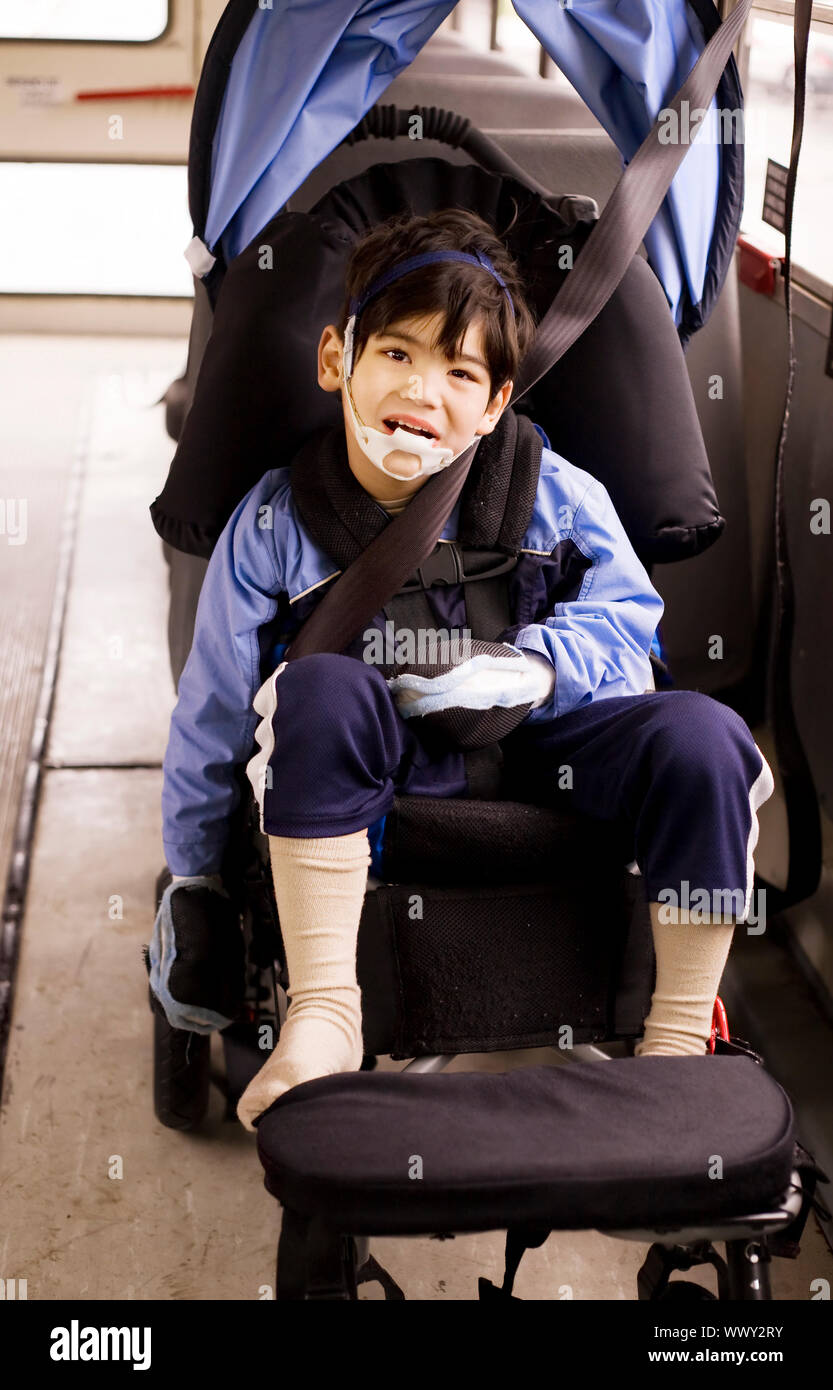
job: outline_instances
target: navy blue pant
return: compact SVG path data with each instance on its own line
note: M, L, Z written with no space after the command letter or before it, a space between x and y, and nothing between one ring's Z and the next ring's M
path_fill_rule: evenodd
M550 721L523 724L503 741L505 796L569 808L627 828L649 902L665 889L685 897L699 891L743 894L745 920L753 887L753 854L758 837L757 809L773 792L773 776L742 717L700 692L666 691L598 700ZM332 837L369 828L371 842L397 794L455 797L467 795L463 753L454 751L440 757L428 752L397 709L379 669L347 655L318 654L281 664L257 694L254 708L264 717L256 735L262 749L246 768L261 809L261 829L267 834L294 837Z

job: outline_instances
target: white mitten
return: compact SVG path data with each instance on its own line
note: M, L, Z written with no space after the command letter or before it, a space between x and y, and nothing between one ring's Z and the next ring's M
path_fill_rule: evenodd
M450 643L436 661L413 666L387 681L402 718L425 720L426 726L444 733L458 748L481 747L498 741L514 729L532 709L544 703L551 695L555 680L555 671L550 662L539 653L529 653L507 643L475 641L469 643L463 659Z

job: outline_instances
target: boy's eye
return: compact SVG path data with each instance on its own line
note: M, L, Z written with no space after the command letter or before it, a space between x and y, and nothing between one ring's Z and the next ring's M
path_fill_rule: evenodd
M394 360L398 360L403 358L407 358L408 354L404 349L390 348L381 350L383 355L390 357L394 354ZM458 375L465 379L476 381L477 379L473 374L465 369L459 368L451 370L451 375Z

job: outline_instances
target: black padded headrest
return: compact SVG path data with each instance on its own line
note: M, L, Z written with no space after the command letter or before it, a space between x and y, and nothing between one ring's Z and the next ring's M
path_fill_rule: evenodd
M559 268L561 247L569 245L577 256L591 230L585 222L569 226L540 197L512 178L436 158L377 165L332 189L309 213L279 213L230 265L221 286L194 397L165 486L150 508L156 530L169 545L208 558L233 509L267 470L287 465L310 433L341 421L340 397L317 387L316 349L323 327L336 320L343 298L346 261L355 242L380 221L406 210L418 216L446 206L476 210L502 237L521 268L536 317L541 319L568 270ZM542 426L554 450L604 483L640 558L646 563L681 559L706 549L723 530L684 358L662 288L645 261L635 257L619 287L597 319L553 369L513 406Z

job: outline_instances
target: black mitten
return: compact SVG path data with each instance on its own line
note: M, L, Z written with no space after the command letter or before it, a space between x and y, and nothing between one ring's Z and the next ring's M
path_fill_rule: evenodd
M172 1027L205 1033L227 1026L240 1013L245 993L245 950L238 912L225 892L209 887L204 877L172 882L165 891L158 912L149 954L151 988L161 1003Z

